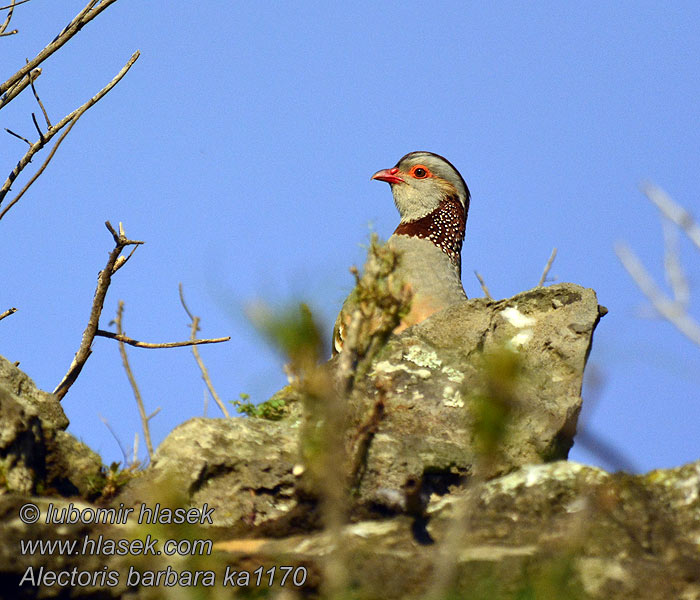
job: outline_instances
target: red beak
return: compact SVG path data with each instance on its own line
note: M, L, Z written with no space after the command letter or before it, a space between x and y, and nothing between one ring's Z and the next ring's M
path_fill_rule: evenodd
M401 178L397 174L399 170L397 167L393 167L393 168L381 170L375 173L370 179L382 181L392 184L402 183L405 181Z

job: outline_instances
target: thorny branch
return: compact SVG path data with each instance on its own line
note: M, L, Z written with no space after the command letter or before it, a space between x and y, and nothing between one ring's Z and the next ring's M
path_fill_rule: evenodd
M665 244L664 269L666 278L672 288L673 298L669 297L659 286L634 252L624 243L616 244L615 251L619 259L638 287L651 303L654 309L696 345L700 346L700 325L687 311L689 296L687 280L682 268L676 234L668 223L664 226ZM641 187L647 198L658 207L664 217L685 232L689 239L700 249L700 228L689 213L684 208L677 204L661 189L651 184L647 184Z
M18 175L29 163L34 155L39 151L62 129L68 125L66 129L54 146L50 154L37 172L0 214L0 219L15 205L28 189L41 174L53 157L58 147L81 116L107 94L125 75L140 56L140 52L136 51L116 76L99 92L81 106L67 115L55 125L49 128L45 134L36 142L32 144L27 153L23 156L9 175L7 179L0 189L0 205L4 199Z
M147 415L140 391L130 366L124 343L120 339L119 349L124 367L135 397L139 412L143 431L149 457L152 461L154 455L149 425L150 420L156 416L160 411L160 407L156 409L153 413ZM117 316L115 320L117 331L119 337L123 336L122 322L124 302L120 300L118 304Z
M178 287L181 303L184 309L191 321L191 338L193 355L199 367L208 390L211 395L227 419L230 415L226 407L217 393L209 376L208 371L201 358L195 343L202 343L202 340L196 340L196 334L199 330L199 326L200 318L192 314L185 301L182 283L180 283ZM220 341L225 341L231 338L229 337L225 338L220 338Z
M119 233L116 232L109 221L104 224L113 236L115 247L110 253L106 266L98 275L98 282L87 326L84 332L80 346L67 373L53 392L60 402L80 373L91 353L91 346L98 330L99 320L104 304L105 299L113 274L127 262L133 252L127 258L120 256L125 247L132 245L136 247L145 242L130 240L125 236L123 228L120 223Z

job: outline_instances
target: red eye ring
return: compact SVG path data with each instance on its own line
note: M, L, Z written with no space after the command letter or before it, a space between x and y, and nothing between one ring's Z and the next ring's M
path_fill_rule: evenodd
M432 176L432 174L428 168L423 165L415 165L410 169L409 174L417 179L424 179Z

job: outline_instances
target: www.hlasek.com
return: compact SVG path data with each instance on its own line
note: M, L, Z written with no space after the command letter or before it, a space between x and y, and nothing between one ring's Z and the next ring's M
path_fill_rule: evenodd
M168 565L164 570L137 570L131 565L126 573L105 566L97 570L81 570L77 567L64 570L28 567L20 580L19 586L100 587L116 587L121 581L128 586L213 586L218 584L227 587L276 586L293 585L300 588L306 582L307 572L305 567L279 566L265 569L261 566L251 571L234 570L227 565L224 574L209 570L177 570ZM169 539L162 541L147 534L145 539L114 539L100 535L88 535L78 538L20 540L20 554L25 555L60 555L64 556L87 555L118 556L192 556L209 555L214 547L211 539ZM212 515L215 509L205 504L200 508L169 508L156 504L152 507L142 504L138 512L121 504L119 508L94 508L71 504L59 508L50 503L43 514L37 505L28 502L19 509L19 517L26 525L41 522L48 525L69 524L87 524L124 525L133 516L139 524L213 524Z

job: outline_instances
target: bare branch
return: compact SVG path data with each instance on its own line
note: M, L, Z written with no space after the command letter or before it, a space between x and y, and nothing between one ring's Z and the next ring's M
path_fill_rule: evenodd
M480 285L485 297L490 300L494 300L493 299L487 286L483 278L478 271L475 270L474 273L480 284Z
M77 121L79 117L72 121L54 145L50 153L40 167L20 191L8 204L0 213L0 221L8 211L17 203L31 186L42 174L54 156L61 144ZM2 202L3 195L0 191L0 205ZM30 152L33 147L30 142Z
M673 200L664 190L650 183L642 184L642 190L649 200L656 205L661 212L665 216L685 231L686 234L697 248L700 249L700 226L696 223L691 214Z
M124 367L135 397L139 412L149 457L152 461L154 453L150 433L149 422L158 412L160 408L150 415L146 415L146 413L141 394L132 371L129 364L124 343L120 342L119 349ZM120 300L118 304L117 316L115 321L117 329L117 335L123 336L122 321L124 302Z
M42 144L46 142L44 142L44 137L43 133L40 128L36 119L35 113L31 113L32 117L32 120L39 135L39 139Z
M138 453L139 441L138 432L135 432L134 438L133 449L133 453L132 464L138 464Z
M225 405L217 393L210 378L208 371L203 362L196 346L195 344L192 347L193 354L209 392L227 419L230 415ZM182 283L179 283L178 289L181 303L185 311L191 320L191 341L196 342L196 334L199 330L199 324L200 318L193 315L187 306L185 301Z
M12 307L2 313L0 313L0 320L2 320L7 317L13 314L17 311L17 308L13 307Z
M83 334L80 346L67 373L53 392L61 401L79 375L91 353L91 346L99 326L99 320L114 270L114 266L122 250L129 245L139 245L145 242L130 240L123 235L116 234L108 220L105 225L113 236L115 243L115 248L110 252L106 267L98 274L98 282L87 326Z
M88 4L64 29L57 37L42 50L38 53L36 57L30 61L16 73L0 86L0 96L6 92L46 59L59 49L75 35L79 30L117 0L96 0L91 0Z
M0 220L12 206L16 203L46 167L55 153L58 146L78 120L85 112L105 96L124 76L139 57L141 52L136 51L125 65L110 83L88 101L65 117L54 126L49 129L42 139L33 144L12 171L3 185L0 189L0 205L4 199L18 175L29 163L34 155L44 147L53 137L57 133L67 125L69 126L57 142L49 156L37 173L0 215Z
M684 309L682 305L669 299L656 284L639 259L627 245L618 242L615 248L617 256L644 295L648 298L654 308L663 317L674 325L678 330L695 344L700 346L700 326Z
M46 123L48 129L51 129L52 126L46 110L41 100L38 95L34 82L35 77L29 77L32 90L34 96L43 113Z
M123 459L124 457L124 461L125 467L128 463L128 457L124 448L116 433L111 426L107 420L101 415L99 415L100 420L101 420L117 443L122 453Z
M94 332L96 336L117 340L121 343L128 344L135 347L151 349L159 349L192 346L203 344L219 343L229 341L231 336L225 337L209 339L200 339L177 342L165 343L151 343L138 341L122 334L112 332L98 329Z
M0 109L1 109L21 93L30 84L30 80L35 81L42 72L42 68L37 68L32 71L24 78L11 87L4 95L0 97Z
M18 134L7 128L5 128L5 131L10 134L27 143L30 147L32 146L32 142L31 142L26 138Z
M662 224L664 235L664 267L666 279L673 292L674 301L679 305L686 309L689 303L690 297L690 288L681 263L680 254L679 234L678 229L675 225L666 218L662 218Z
M188 307L184 298L184 295L182 283L180 282L178 285L178 289L179 295L183 308L191 321L194 321L196 317L193 314ZM199 329L196 330L199 331Z
M7 26L8 27L12 17L14 8L16 4L15 0L12 0L12 3L8 6L0 8L0 10L9 9L9 11L4 22L0 26L0 36L7 36L15 34L19 31L15 29L6 33Z
M0 7L0 10L3 10L10 9L16 6L29 2L31 0L23 0L15 1L13 0L11 4L9 5L4 6Z
M554 260L557 254L557 249L558 248L554 247L550 256L544 268L543 272L539 281L536 287L540 287L544 285L547 276L550 270Z
M19 5L27 2L30 0L19 0L21 1L12 0L11 4L6 6L0 7L0 10L10 9L5 20L0 26L0 37L12 35L18 33L18 30L16 29L10 31L6 31L7 27L8 27L12 17L14 8Z

